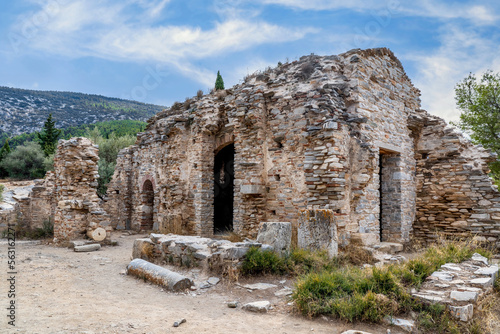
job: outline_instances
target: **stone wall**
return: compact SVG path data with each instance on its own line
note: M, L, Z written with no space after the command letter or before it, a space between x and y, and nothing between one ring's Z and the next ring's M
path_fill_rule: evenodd
M212 236L214 232L214 172L214 158L225 146L234 145L234 188L232 224L233 231L243 236L255 237L261 221L290 221L294 227L295 239L300 209L329 209L334 213L340 242L346 242L354 232L378 240L380 236L386 241L408 241L415 210L414 153L412 132L404 121L419 108L419 91L413 87L394 55L387 48L363 51L357 50L337 56L306 56L297 61L248 77L244 83L229 89L177 104L152 118L146 131L138 135L137 144L122 151L109 190L108 211L118 218L117 228L141 229L141 221L150 207L144 205L144 187L146 180L154 184L153 221L161 232ZM384 177L387 181L382 190L395 196L386 212L393 212L380 218L379 159L388 156Z
M111 226L108 216L101 207L99 198L96 194L98 173L98 148L87 138L78 137L67 140L60 140L54 160L54 177L56 186L55 197L56 204L54 218L54 242L61 242L81 238L87 233L99 227L106 229L109 233Z
M416 145L417 169L416 173L417 187L417 214L414 226L415 238L431 242L438 237L438 233L451 236L477 235L480 241L496 242L500 248L500 198L498 190L488 175L489 171L488 163L494 161L496 157L489 151L479 146L473 145L463 136L447 126L443 120L434 116L423 114L419 117L415 117L414 123L422 128Z

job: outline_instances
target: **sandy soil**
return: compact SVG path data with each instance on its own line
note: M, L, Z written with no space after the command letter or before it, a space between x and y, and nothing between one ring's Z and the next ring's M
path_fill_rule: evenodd
M254 278L251 282L264 282L278 284L279 288L250 292L231 282L222 281L214 287L179 294L166 292L162 288L124 274L126 265L130 262L133 240L141 236L127 236L117 233L112 237L120 242L116 247L104 247L97 252L85 253L76 253L69 249L43 244L34 244L20 241L16 242L16 327L7 325L8 283L4 277L7 270L7 246L4 238L0 241L1 263L0 302L2 311L0 333L261 333L283 334L288 333L339 333L348 329L364 330L376 334L388 333L386 327L367 324L347 324L325 318L310 320L294 313L286 297L275 297L274 292L284 286L292 286L293 282L288 279L282 284L283 278ZM257 314L242 310L240 304L260 300L270 300L274 308L268 314ZM198 270L184 271L198 284L207 279L208 275ZM238 309L227 308L226 301L239 301ZM173 322L186 318L187 322L174 329ZM239 283L249 283L241 278ZM392 328L391 333L400 333Z

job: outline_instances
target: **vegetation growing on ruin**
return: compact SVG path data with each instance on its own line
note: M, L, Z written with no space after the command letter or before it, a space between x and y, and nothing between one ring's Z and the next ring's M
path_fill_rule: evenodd
M5 189L5 186L2 184L0 184L0 201L4 200L3 199L3 193Z
M403 264L392 264L380 268L374 267L363 269L359 265L366 263L373 263L373 258L368 251L354 245L343 250L338 257L330 259L325 251L313 252L301 249L295 249L281 257L273 251L250 248L240 269L243 275L270 274L290 274L299 276L292 297L298 310L303 314L310 317L321 315L328 315L351 322L358 321L380 322L387 315L398 315L414 311L417 315L416 322L420 330L427 333L460 333L464 331L474 332L474 327L479 326L481 334L485 332L485 324L473 322L466 325L458 323L441 304L433 304L429 305L413 299L410 294L411 288L418 288L424 280L445 263L458 263L469 259L475 251L488 258L493 255L489 250L481 248L471 241L442 241L438 244L429 248L419 256ZM496 284L500 288L500 278Z
M495 73L487 70L479 80L472 72L462 81L458 83L455 89L457 106L461 110L460 121L454 124L463 131L467 133L475 144L480 144L496 153L500 155L500 119L498 116L500 113L500 73ZM500 161L498 159L489 165L493 176L498 185L500 181Z
M445 241L440 244L429 248L420 256L403 264L395 264L378 268L361 269L356 266L347 266L311 271L297 280L293 298L299 311L310 317L326 314L348 321L356 320L378 322L386 315L396 315L412 311L419 313L417 322L420 329L432 333L459 333L460 329L456 321L452 319L444 307L437 305L426 305L411 298L409 293L410 289L419 287L428 276L442 265L451 262L458 263L470 258L475 251L487 257L492 256L490 251L476 247L472 242Z
M111 179L115 169L117 157L120 150L134 144L136 140L136 136L130 134L122 136L118 136L114 133L112 133L106 137L103 136L98 127L94 127L92 130L88 130L85 136L91 140L95 144L99 145L99 156L98 169L99 175L97 192L101 195L105 195L107 190L107 185Z

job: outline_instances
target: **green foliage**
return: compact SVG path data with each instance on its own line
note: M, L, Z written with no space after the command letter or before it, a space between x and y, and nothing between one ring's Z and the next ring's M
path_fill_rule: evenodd
M4 144L0 150L0 163L11 151L8 138L7 137ZM4 177L8 176L8 173L4 168L0 167L0 177Z
M498 154L500 153L500 74L488 71L478 80L473 73L455 86L456 101L458 108L462 111L459 123L453 124L469 135L474 143L480 144ZM497 181L500 180L500 160L490 164L492 175Z
M98 171L99 175L98 184L98 193L101 195L105 195L107 190L107 185L111 179L115 169L117 157L120 150L134 144L136 140L135 135L125 135L120 137L112 133L106 138L103 137L98 127L94 127L93 129L88 129L86 137L99 146L99 156Z
M443 264L450 262L461 262L471 257L474 252L490 255L492 253L476 247L472 242L445 241L430 248L422 255L404 264L387 266L380 268L362 269L352 266L336 267L332 266L327 269L313 270L297 280L293 298L299 310L304 314L310 316L316 316L322 314L328 314L347 321L353 321L357 320L379 322L385 315L395 315L412 310L419 314L418 322L419 326L424 332L437 333L460 333L457 324L450 316L442 304L427 305L412 299L409 293L410 289L419 286L429 275Z
M2 184L0 184L0 201L4 200L3 199L3 193L5 189L5 186Z
M217 72L217 77L215 83L215 90L223 90L225 89L224 84L224 82L221 75L220 76L220 71Z
M114 121L99 122L92 124L85 124L78 126L65 128L61 129L61 139L69 139L73 137L79 137L86 136L89 131L97 128L101 137L108 138L113 133L118 137L129 135L135 136L137 133L145 130L147 124L146 122L130 120L118 120ZM15 136L9 139L10 148L13 149L18 146L30 141L35 141L37 132Z
M251 247L247 253L244 261L241 267L242 273L246 275L265 274L282 274L289 271L289 264L287 260L281 257L273 251L267 250L263 251L259 248Z
M61 134L61 130L55 128L55 121L52 120L52 114L50 113L47 119L44 124L43 130L37 133L37 140L40 144L45 155L45 156L49 156L54 154L56 150L57 146L57 142Z
M45 156L39 144L34 142L30 142L23 146L20 146L6 156L0 163L0 167L4 168L8 172L8 176L13 178L26 179L42 178L45 174L44 161L45 163Z

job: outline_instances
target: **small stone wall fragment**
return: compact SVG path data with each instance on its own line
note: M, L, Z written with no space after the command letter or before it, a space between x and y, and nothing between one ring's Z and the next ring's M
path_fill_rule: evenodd
M317 209L313 209L311 210L304 210L300 212L299 217L298 229L297 233L298 239L298 247L311 250L319 250L326 249L331 257L338 255L338 248L337 227L335 222L333 210Z
M288 252L290 251L292 235L292 227L290 222L262 222L257 236L257 242L265 244L271 245L276 252L281 253Z
M146 279L151 282L165 287L170 291L182 291L187 289L194 285L193 281L188 278L177 273L151 263L141 259L133 259L127 267L127 274Z

